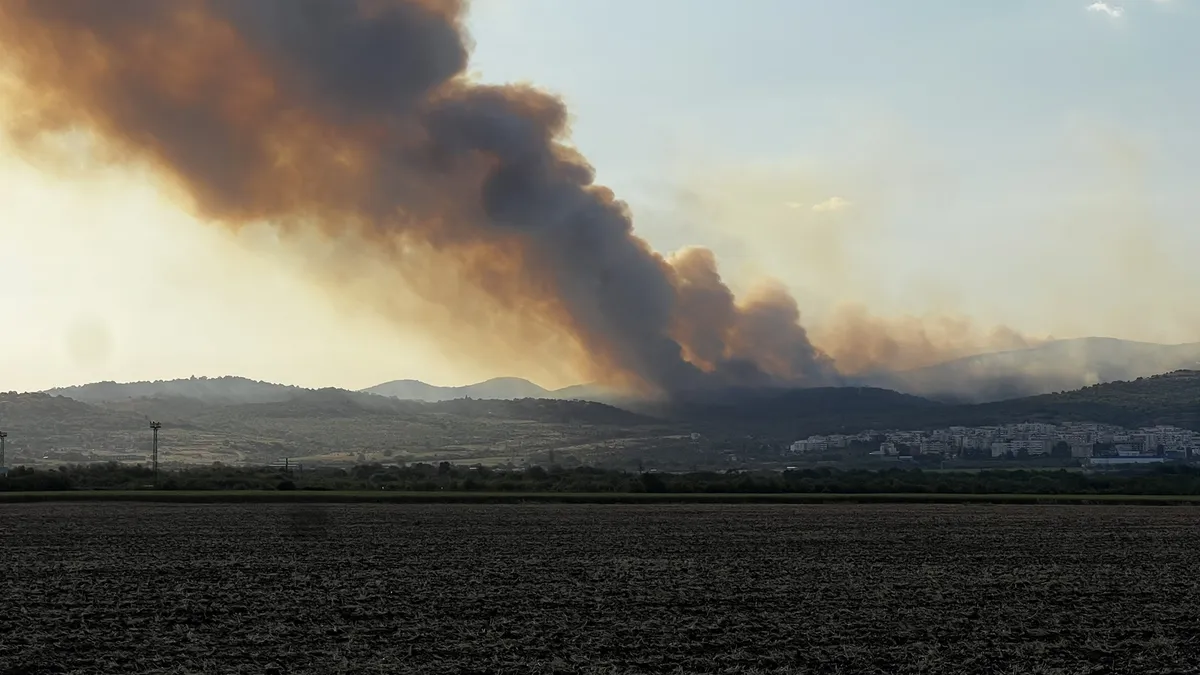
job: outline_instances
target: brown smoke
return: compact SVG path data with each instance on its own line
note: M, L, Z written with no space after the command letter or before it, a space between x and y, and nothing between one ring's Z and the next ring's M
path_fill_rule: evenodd
M1025 335L1005 326L990 327L947 309L959 303L954 284L931 278L916 292L938 309L917 315L879 316L851 299L887 297L891 279L886 267L868 256L879 249L892 192L905 189L936 191L946 188L919 176L896 176L889 165L875 165L897 150L883 146L871 154L870 165L858 169L770 165L684 171L686 188L669 191L670 214L707 241L719 241L744 263L785 274L792 286L807 294L814 311L807 320L808 335L817 348L830 357L840 373L861 381L875 374L914 369L977 354L1021 349L1045 343L1044 339ZM901 155L890 161L921 166L920 151L906 147Z
M982 329L968 319L951 315L911 316L884 318L871 315L860 305L847 305L838 309L814 331L814 341L826 348L844 373L855 375L914 369L976 354L1023 349L1043 344L1049 340L1024 335L1004 326Z
M591 374L669 394L697 387L825 382L836 376L830 362L806 338L794 300L775 288L739 303L722 281L710 253L692 249L669 263L633 233L628 210L610 191L593 183L593 169L565 143L568 113L560 100L528 86L478 86L464 76L470 44L462 28L463 2L451 0L7 0L0 11L0 33L24 106L10 130L31 148L48 133L83 128L104 139L111 161L149 163L171 179L200 217L232 227L267 220L284 229L319 226L331 237L355 236L386 250L432 248L440 257L454 260L459 273L503 307L515 307L573 335L588 356Z

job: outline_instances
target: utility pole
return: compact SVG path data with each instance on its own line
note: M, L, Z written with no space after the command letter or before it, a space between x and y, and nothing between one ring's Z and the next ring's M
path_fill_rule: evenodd
M158 439L158 435L162 425L156 421L151 421L149 426L153 433L152 448L152 460L154 483L156 490L159 486L159 462Z
M5 443L8 433L4 431L0 431L0 469L3 469L6 465Z

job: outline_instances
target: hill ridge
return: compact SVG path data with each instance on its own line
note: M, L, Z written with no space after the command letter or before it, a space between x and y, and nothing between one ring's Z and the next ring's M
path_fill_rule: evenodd
M42 392L0 394L0 429L10 432L9 449L24 461L46 455L49 462L90 461L115 456L146 456L149 440L146 419L164 420L164 440L173 456L189 462L265 463L283 457L341 457L340 462L380 460L393 456L407 461L519 456L542 456L551 450L589 462L618 462L641 456L693 456L705 448L710 460L728 449L781 447L814 434L893 429L921 430L957 426L983 426L1024 421L1092 421L1131 427L1167 424L1200 431L1200 370L1180 369L1157 375L1012 400L975 404L946 403L878 387L841 387L737 392L664 403L645 403L628 409L592 402L543 398L504 400L466 398L430 403L404 400L334 388L316 390L297 388L281 399L239 403L165 395L92 403Z
M953 403L978 403L1026 397L1107 382L1122 381L1185 368L1200 368L1200 343L1160 344L1100 336L1054 340L1033 347L967 356L916 369L894 372L875 372L846 379L846 385L878 387ZM182 395L209 401L249 402L285 399L308 388L228 375L119 383L108 381L50 389L45 391L90 402L109 402L154 395ZM465 385L440 387L414 378L392 380L356 391L404 400L437 402L467 398L505 400L532 398L588 400L619 405L630 405L628 398L594 384L578 384L550 390L529 380L513 376L501 376Z
M226 400L234 402L249 402L257 400L276 399L309 389L302 387L258 380L234 375L225 375L216 377L198 376L183 378L121 382L110 380L46 389L43 393L67 397L86 402L96 403L161 395L168 396L182 396L204 400Z
M1100 383L1124 381L1182 369L1200 368L1200 343L1159 344L1104 337L1086 337L1050 341L1033 347L968 356L913 370L872 374L865 379L876 385L951 402L976 403L1019 398L1078 388Z

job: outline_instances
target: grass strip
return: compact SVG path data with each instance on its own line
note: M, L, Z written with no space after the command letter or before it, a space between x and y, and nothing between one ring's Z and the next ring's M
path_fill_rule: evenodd
M160 491L75 490L46 492L0 492L0 503L117 501L124 502L191 503L454 503L477 504L506 503L655 504L820 504L825 503L898 504L1055 504L1200 505L1200 495L1041 494L849 493L637 493L475 492L337 491L258 491L254 490Z

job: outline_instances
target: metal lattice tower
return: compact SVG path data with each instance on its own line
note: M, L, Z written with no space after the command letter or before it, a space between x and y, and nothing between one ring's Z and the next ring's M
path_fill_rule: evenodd
M158 435L162 425L156 421L151 421L149 426L153 433L152 448L152 462L154 482L154 487L159 488L159 462L158 439Z

